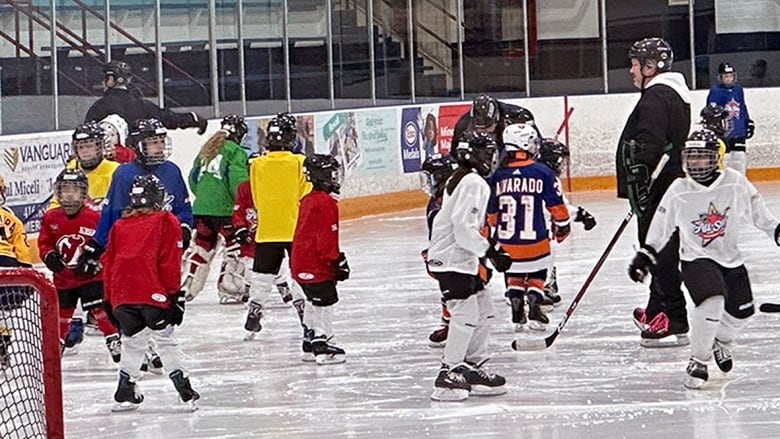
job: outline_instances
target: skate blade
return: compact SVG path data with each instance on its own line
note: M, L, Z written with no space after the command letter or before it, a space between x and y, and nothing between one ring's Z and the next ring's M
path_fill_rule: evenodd
M317 355L315 358L316 363L319 365L326 365L339 364L343 363L347 360L344 355L338 355L334 356L330 355Z
M111 412L116 413L126 412L131 411L137 410L140 406L140 404L136 404L129 402L125 402L121 403L117 403L111 408Z
M198 410L198 406L195 399L185 402L181 401L189 412L193 412Z
M446 339L445 341L439 342L429 341L428 346L432 348L444 348L446 345Z
M259 332L256 332L248 331L244 337L243 340L246 341L251 341L255 339L258 333Z
M245 303L241 301L241 298L231 297L220 297L219 302L220 305L240 305Z
M677 347L686 346L690 344L690 340L686 333L681 335L671 336L666 337L662 339L655 339L641 338L640 342L640 346L647 348L658 348Z
M508 391L504 386L497 386L493 387L482 385L472 385L472 388L469 394L471 396L496 396L504 394Z
M75 347L66 348L62 354L63 357L69 357L74 356L78 354L78 349L74 346Z
M537 322L539 321L530 320L528 324L528 328L535 331L546 331L547 327L547 323Z
M514 330L514 332L521 333L525 331L525 324L521 323L515 323L513 324Z
M706 381L700 378L696 378L694 377L688 376L685 380L683 384L685 388L693 390L697 390L701 389L706 382Z
M309 363L313 363L316 362L316 357L311 353L303 353L301 358L303 362Z
M462 389L435 388L430 397L433 401L450 402L457 402L466 400L468 398L469 394L468 390Z

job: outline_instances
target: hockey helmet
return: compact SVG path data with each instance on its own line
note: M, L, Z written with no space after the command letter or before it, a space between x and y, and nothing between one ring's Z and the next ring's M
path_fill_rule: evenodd
M480 95L473 100L470 112L471 119L474 127L480 129L487 129L497 124L500 119L500 112L497 100L487 95Z
M420 175L421 189L430 196L438 196L442 191L447 180L458 166L457 162L451 155L433 154L424 161Z
M307 180L311 182L314 188L322 190L328 193L332 193L339 194L344 175L341 171L341 166L337 160L332 156L328 154L315 154L307 157L303 163L304 170Z
M553 138L544 138L541 142L539 150L538 161L551 169L556 176L560 176L564 166L569 159L570 155L569 148L561 142Z
M127 85L131 79L131 68L125 61L111 61L103 67L104 78L113 77L114 85Z
M75 130L72 136L72 144L74 153L80 166L86 170L91 170L98 166L102 160L105 144L105 132L98 124L94 122L79 125Z
M152 174L144 174L142 175L137 175L133 180L129 195L130 200L129 205L130 208L147 208L155 210L161 210L164 205L166 193L165 189L156 175Z
M490 134L484 133L472 133L462 137L455 150L455 158L459 165L474 169L483 177L487 177L491 175L497 162L497 146L495 140Z
M56 177L55 184L55 192L59 203L62 207L66 214L71 215L78 213L85 201L88 195L88 180L84 172L79 169L65 169Z
M297 132L295 117L288 113L280 113L270 120L267 126L266 133L266 138L268 142L268 147L269 151L292 151Z
M171 140L168 136L166 127L158 120L154 118L148 119L140 119L135 122L131 135L136 146L138 158L144 165L156 165L165 161L170 155L172 151Z
M232 141L240 145L248 131L247 125L243 117L233 114L224 116L221 122L221 129L228 133L227 138Z
M727 62L719 63L718 72L720 81L724 86L729 87L733 86L736 81L737 77L737 73L735 67L731 64ZM731 76L725 76L729 74Z
M688 138L682 151L682 166L687 175L697 182L706 182L711 180L717 171L720 157L720 145L717 137L713 131L707 130L696 130Z
M730 131L730 116L724 107L713 102L711 102L702 109L700 113L701 121L703 128L714 132L717 136L721 137Z
M524 123L508 125L502 132L503 143L505 151L510 152L516 152L525 151L529 159L535 157L539 149L539 145L540 141L538 133L533 125Z
M632 44L628 54L629 59L637 59L643 67L647 61L654 61L656 67L659 72L670 71L674 57L671 45L663 39L656 37L651 37L637 41Z

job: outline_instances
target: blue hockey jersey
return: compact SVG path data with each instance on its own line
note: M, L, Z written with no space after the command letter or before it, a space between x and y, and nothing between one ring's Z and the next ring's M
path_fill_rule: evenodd
M747 107L745 103L744 91L741 85L737 84L727 87L722 84L718 84L711 87L707 98L707 104L714 103L723 106L730 116L728 120L730 127L730 131L725 136L730 139L742 139L746 138L748 122L750 120Z

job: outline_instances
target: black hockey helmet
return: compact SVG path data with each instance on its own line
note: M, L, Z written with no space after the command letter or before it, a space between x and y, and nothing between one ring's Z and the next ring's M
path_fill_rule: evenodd
M125 61L109 61L103 68L104 79L112 75L116 85L127 85L131 79L131 68Z
M713 131L717 136L722 137L729 131L729 114L724 107L713 102L711 102L702 109L700 113L702 128Z
M561 142L553 138L545 138L542 139L537 160L551 169L556 176L560 176L564 166L569 159L570 155L569 148Z
M724 86L729 87L733 86L736 81L737 77L737 73L735 67L731 64L727 62L723 62L719 64L718 70L719 80ZM724 74L731 74L733 75L729 81L724 81Z
M314 154L307 157L303 163L304 171L308 180L310 181L315 189L319 189L329 193L339 194L341 185L343 180L343 175L341 171L341 166L335 158L328 154Z
M79 211L88 196L88 179L84 172L79 169L75 168L73 169L65 169L56 177L55 184L55 192L59 203L67 215L73 215ZM75 199L70 196L65 194L64 191L67 187L75 187L79 192L79 196Z
M670 71L674 57L672 47L668 42L661 38L655 37L651 37L637 41L631 45L628 55L629 59L636 59L644 66L646 62L651 60L656 63L656 67L659 72Z
M488 177L492 172L496 163L496 156L497 146L493 137L487 133L470 133L462 137L455 150L455 158L458 164L475 170L484 177Z
M94 169L102 161L105 144L105 132L99 124L94 122L90 122L78 126L74 131L72 138L72 145L74 154L79 164L83 169L90 170ZM80 154L80 150L85 147L89 147L94 145L95 153L92 157L86 157Z
M713 131L704 129L692 132L686 141L685 146L682 151L682 168L694 181L703 182L711 181L718 169L720 158L720 143L717 136Z
M144 165L155 165L164 162L170 155L172 151L171 142L166 127L158 120L154 118L135 120L131 135L137 151L138 158ZM149 151L149 146L155 142L163 142L163 148L159 151Z
M148 208L156 210L161 210L164 205L166 193L165 189L156 175L152 174L142 174L134 177L129 195L130 200L129 205L130 208Z
M433 154L426 159L423 164L420 176L422 190L431 196L436 196L440 195L447 180L458 166L457 162L451 155Z
M233 114L225 115L221 122L221 129L228 133L228 139L240 145L248 131L247 125L243 117Z
M497 100L487 95L480 95L473 100L470 112L471 119L474 127L482 129L491 127L499 122L501 116Z
M276 117L272 118L269 122L266 129L266 138L268 142L268 149L271 151L292 151L294 142L296 138L297 132L295 117L288 113L279 113Z

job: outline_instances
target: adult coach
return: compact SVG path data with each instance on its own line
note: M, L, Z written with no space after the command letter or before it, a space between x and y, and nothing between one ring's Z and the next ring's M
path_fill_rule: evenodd
M670 71L673 59L673 51L669 43L660 38L647 38L634 43L629 50L630 72L634 86L641 91L641 97L627 121L619 141L616 157L618 197L629 199L631 207L637 218L639 243L644 246L648 229L659 202L672 181L683 175L681 164L681 151L684 146L690 124L690 93L682 74ZM654 255L656 263L651 273L650 296L646 308L634 309L634 319L641 332L641 345L647 347L675 345L687 345L689 341L687 335L689 329L679 269L679 235L676 231L667 244ZM655 182L651 184L650 177L665 154L669 154L669 160L662 168Z

